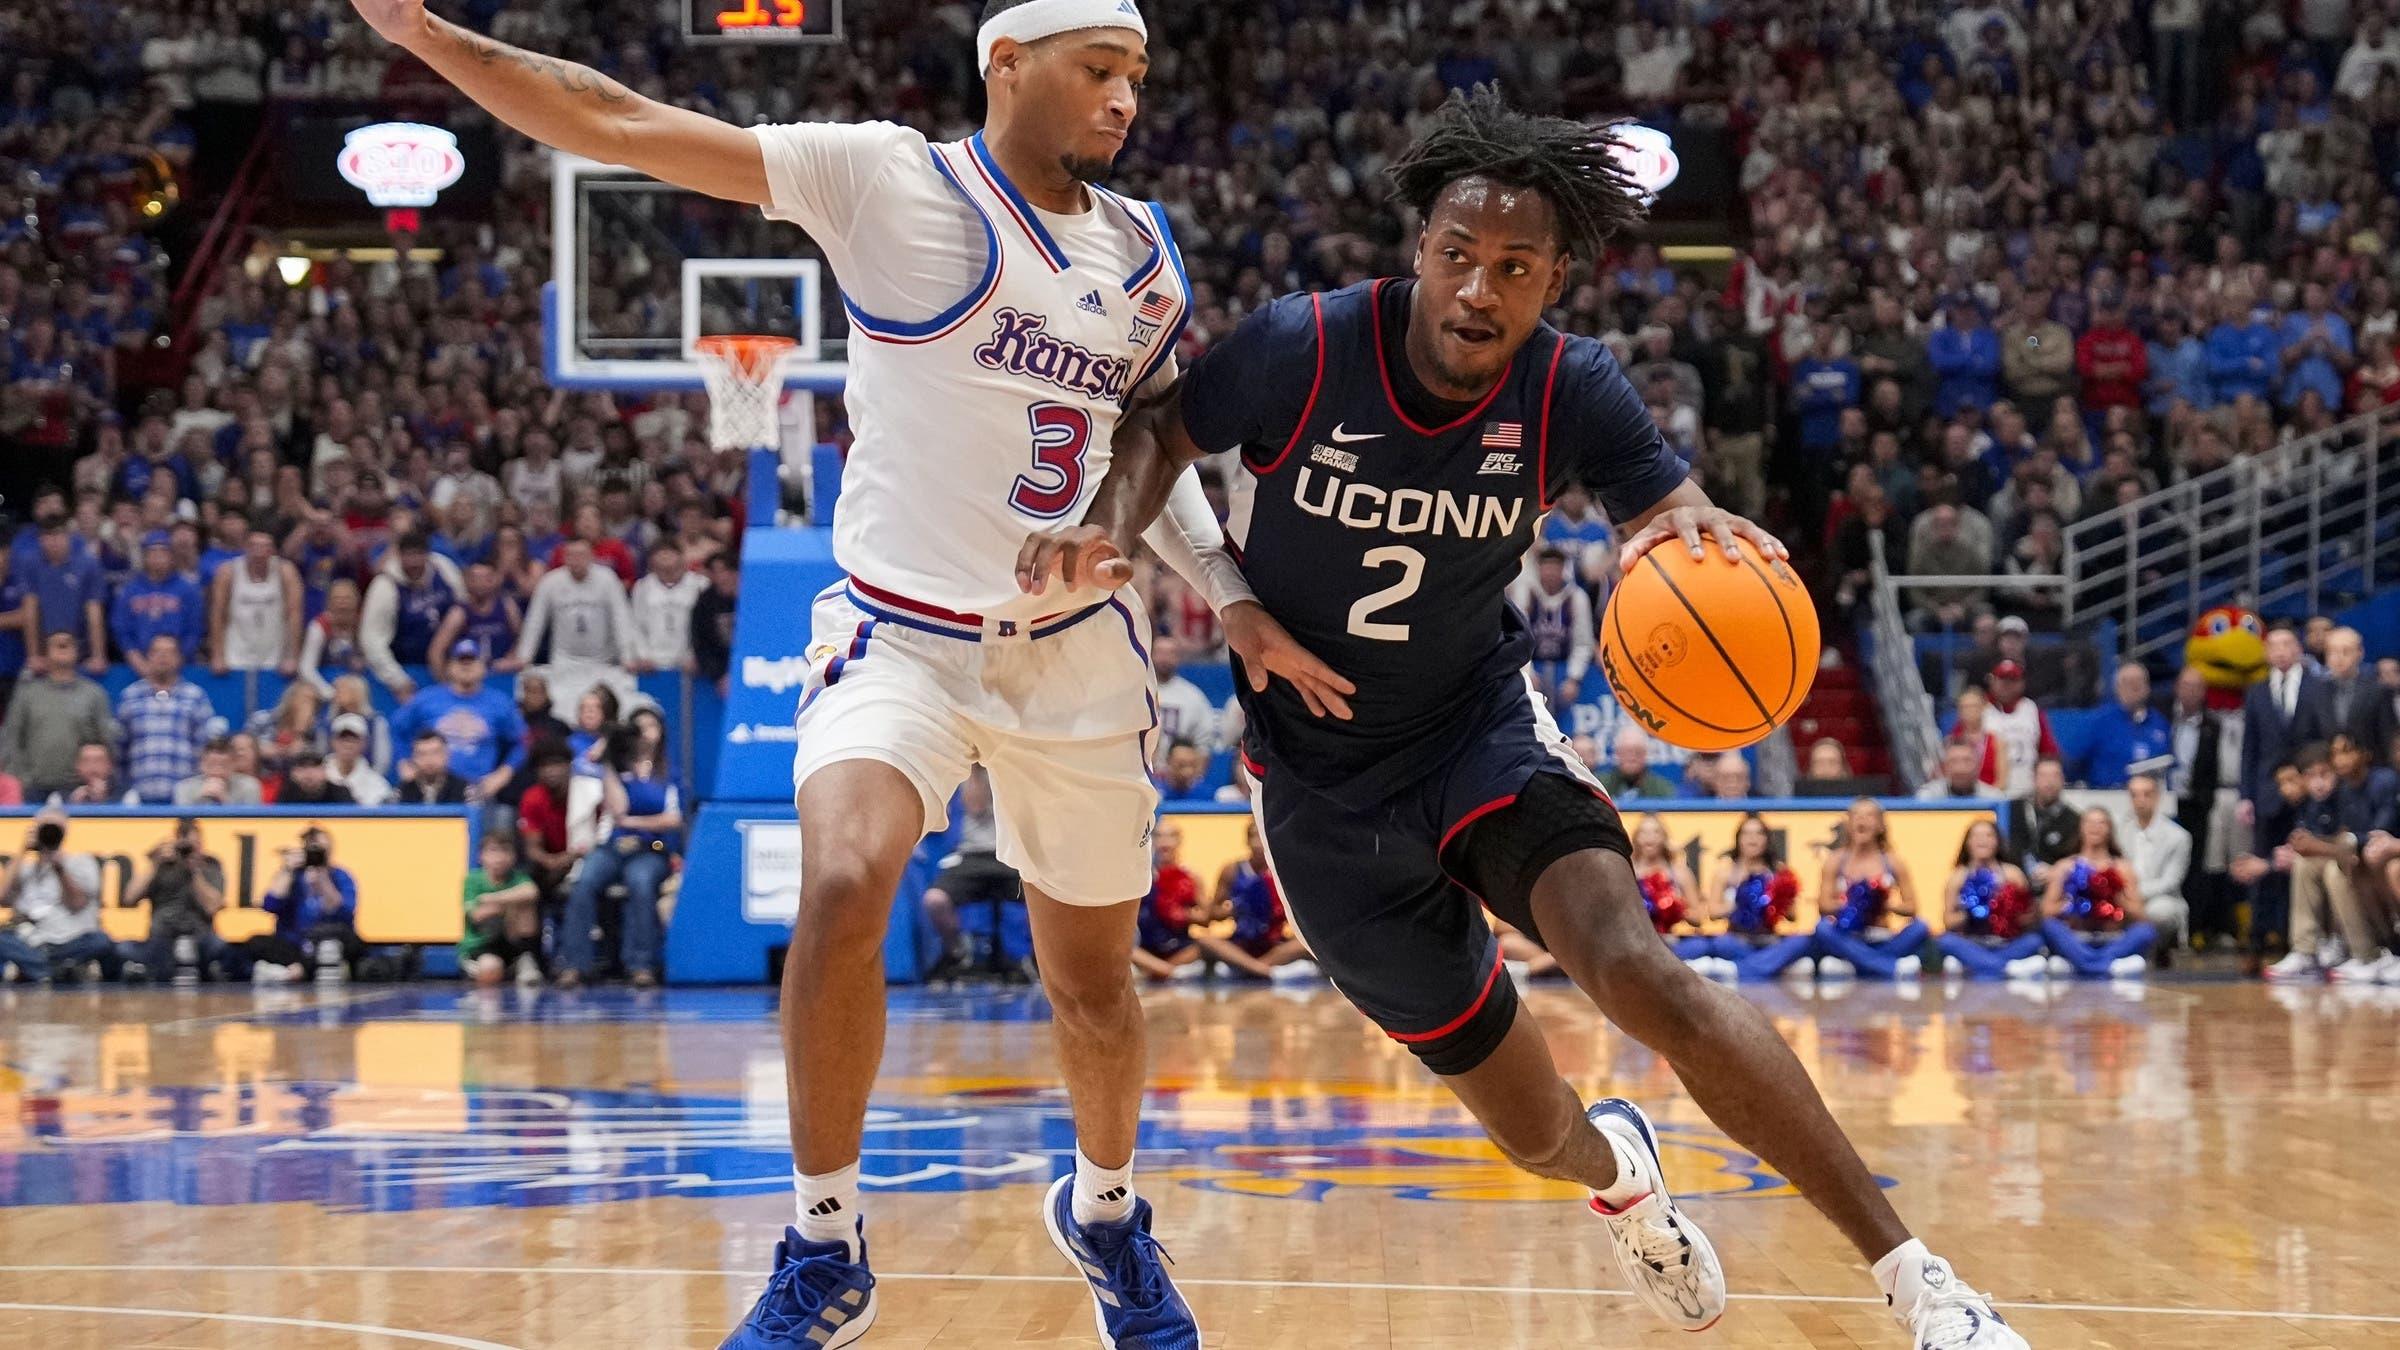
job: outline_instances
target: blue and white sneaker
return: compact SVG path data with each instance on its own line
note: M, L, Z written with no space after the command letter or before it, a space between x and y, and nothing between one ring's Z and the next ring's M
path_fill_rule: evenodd
M1890 1302L1895 1320L1910 1330L1915 1350L2028 1350L2028 1343L1998 1314L1987 1297L1960 1280L1945 1260L1929 1255L1900 1270Z
M1202 1350L1194 1316L1165 1271L1166 1253L1150 1233L1152 1212L1148 1201L1136 1198L1133 1215L1119 1223L1076 1224L1072 1218L1071 1200L1073 1176L1060 1177L1045 1196L1044 1222L1054 1245L1087 1281L1094 1300L1095 1320L1103 1350Z
M852 1261L844 1243L809 1243L790 1227L776 1248L774 1269L761 1296L745 1320L721 1343L719 1350L834 1350L858 1342L873 1324L877 1310L874 1278L868 1268L862 1221L857 1260Z
M1607 1098L1588 1108L1587 1116L1599 1130L1647 1161L1649 1193L1616 1210L1594 1197L1590 1208L1607 1223L1621 1269L1633 1292L1658 1315L1679 1328L1694 1332L1708 1329L1721 1318L1729 1305L1724 1273L1711 1243L1695 1224L1681 1214L1664 1185L1655 1134L1642 1110L1622 1098Z

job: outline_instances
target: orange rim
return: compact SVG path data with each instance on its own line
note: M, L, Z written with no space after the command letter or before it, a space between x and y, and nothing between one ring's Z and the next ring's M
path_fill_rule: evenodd
M799 345L793 338L771 335L712 335L698 338L693 346L702 355L718 359L746 378L762 381L778 362Z

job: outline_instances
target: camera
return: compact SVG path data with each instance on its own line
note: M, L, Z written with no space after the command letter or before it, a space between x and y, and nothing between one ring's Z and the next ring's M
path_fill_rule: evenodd
M180 838L175 841L174 849L177 855L188 860L197 853L197 842L188 838Z
M65 835L65 826L55 821L44 821L37 825L34 834L34 846L37 852L48 853L56 852L62 846Z
M323 842L312 841L307 843L303 851L304 866L311 868L321 868L327 865L329 856L327 847Z

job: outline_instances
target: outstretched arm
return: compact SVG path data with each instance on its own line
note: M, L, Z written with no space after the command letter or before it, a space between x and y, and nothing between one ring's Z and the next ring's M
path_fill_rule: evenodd
M765 205L771 199L762 151L756 138L745 130L695 112L656 102L585 66L515 48L427 13L422 0L351 0L361 15L378 33L418 57L468 97L515 130L546 145L594 160L629 167L678 186L733 201Z
M1020 553L1016 570L1018 583L1027 593L1042 594L1054 576L1071 587L1116 588L1131 581L1134 544L1164 509L1180 475L1206 454L1190 437L1180 412L1181 379L1160 393L1144 399L1115 426L1108 470L1099 484L1081 526L1029 536Z

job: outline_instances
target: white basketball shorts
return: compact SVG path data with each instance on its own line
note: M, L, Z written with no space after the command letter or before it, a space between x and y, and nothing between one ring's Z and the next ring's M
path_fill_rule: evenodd
M796 721L795 792L818 768L864 758L892 765L908 777L922 799L927 833L946 827L949 802L975 763L985 766L993 791L998 857L1040 892L1064 903L1096 907L1140 899L1152 883L1150 838L1159 796L1148 775L1149 739L1156 724L1147 617L1139 603L1117 597L1082 611L1031 624L973 621L852 583L821 593L813 609L809 675Z

